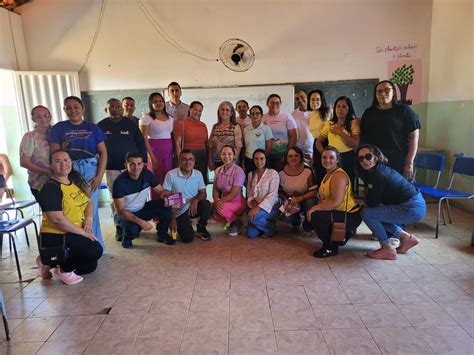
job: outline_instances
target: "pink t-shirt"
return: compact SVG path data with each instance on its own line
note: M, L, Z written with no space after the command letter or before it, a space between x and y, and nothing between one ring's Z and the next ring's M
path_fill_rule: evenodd
M230 192L233 186L240 186L240 194L237 194L231 202L240 201L242 194L242 187L245 181L245 173L241 167L234 163L225 173L224 170L224 166L221 166L215 170L214 183L220 193L224 196Z

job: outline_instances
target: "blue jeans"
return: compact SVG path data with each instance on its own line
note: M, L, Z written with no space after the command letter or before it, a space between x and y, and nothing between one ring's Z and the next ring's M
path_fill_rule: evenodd
M404 229L399 225L417 223L425 216L426 210L426 204L420 192L419 193L407 201L397 205L381 205L376 207L364 208L361 213L362 218L369 228L382 244L388 244L390 241L387 232L398 238L400 233Z
M73 167L86 181L90 181L94 177L96 176L97 172L98 158L92 157L93 158L83 159L73 161ZM106 251L105 245L103 239L100 227L99 213L98 208L99 193L99 189L95 189L97 190L91 194L91 198L93 202L93 219L92 232L97 238L104 252Z
M254 238L258 237L262 232L268 236L275 234L276 228L276 219L279 214L278 204L272 208L270 214L261 208L258 212L253 219L248 221L247 232L248 238Z
M316 204L316 200L314 199L309 199L301 202L300 205L301 209L300 212L294 214L286 218L288 219L293 226L298 227L301 225L302 217L301 219L301 214L303 214L303 230L305 231L309 231L313 230L311 224L307 221L306 217L306 213L310 207L311 207Z
M139 218L148 221L156 217L160 220L156 226L157 235L161 237L166 237L168 234L168 229L172 216L172 212L171 207L164 207L164 200L153 200L145 203L144 207L140 210L132 213ZM123 239L133 239L139 235L141 230L140 226L134 223L124 219L124 218L117 214L114 218L116 224L122 227L123 231Z

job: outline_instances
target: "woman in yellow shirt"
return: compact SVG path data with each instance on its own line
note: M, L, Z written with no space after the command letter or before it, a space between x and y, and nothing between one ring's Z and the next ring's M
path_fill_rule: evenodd
M323 144L327 141L329 146L335 147L340 152L342 167L349 176L351 183L354 183L355 179L355 154L354 149L359 145L360 137L360 129L359 124L355 121L356 115L351 101L348 97L342 96L335 101L334 108L335 115L328 124L325 125L321 131L316 143L317 150L321 153L323 152Z
M311 208L307 211L307 219L312 225L316 233L323 243L323 247L315 252L313 256L319 258L323 258L331 256L338 255L338 249L340 245L345 245L348 240L355 234L355 230L361 224L360 208L352 193L351 181L345 171L340 167L341 161L341 157L339 152L335 147L328 146L323 149L322 156L322 164L327 173L323 179L319 188L319 203ZM342 222L346 219L346 227L345 240L342 242L331 242L331 235L333 222Z

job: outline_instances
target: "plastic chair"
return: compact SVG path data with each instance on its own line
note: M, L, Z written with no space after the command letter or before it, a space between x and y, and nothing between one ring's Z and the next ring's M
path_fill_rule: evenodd
M11 201L11 202L0 205L0 209L3 210L14 210L15 212L15 218L18 218L18 213L20 213L22 219L23 217L24 219L24 214L23 209L37 204L37 201L35 199L27 200L21 200L19 201L15 200L10 190L8 188L7 191L7 196Z
M463 153L457 155L452 171L449 184L447 188L427 187L420 189L424 194L432 197L438 199L438 209L436 223L436 233L435 238L438 238L439 226L439 218L442 213L442 203L446 201L449 223L452 223L449 202L450 199L470 199L474 198L474 194L457 190L452 188L454 180L456 174L471 176L474 176L474 157L465 157ZM444 220L444 225L446 224Z
M424 153L418 153L415 158L414 164L415 168L415 179L416 177L416 173L418 169L423 169L437 172L436 183L432 186L415 183L415 186L419 188L420 190L427 187L437 188L439 183L440 178L444 165L445 159L444 155L430 152Z

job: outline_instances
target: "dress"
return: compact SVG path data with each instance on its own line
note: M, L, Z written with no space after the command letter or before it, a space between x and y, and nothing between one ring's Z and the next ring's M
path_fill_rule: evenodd
M408 152L408 137L409 133L421 128L418 116L410 107L404 104L396 104L388 110L383 110L373 106L367 109L362 116L360 128L361 132L361 144L371 144L377 146L384 154L388 159L388 165L397 171L402 174Z
M209 140L209 144L211 148L212 159L214 163L221 165L222 163L220 156L223 146L228 145L232 146L234 148L242 148L242 130L239 124L231 124L226 127L222 129L217 123L213 128Z
M20 144L20 155L29 158L32 163L41 168L49 169L49 144L45 136L39 134L35 131L30 131L24 135ZM41 189L45 182L50 179L47 175L28 170L28 183L31 189L37 193Z

